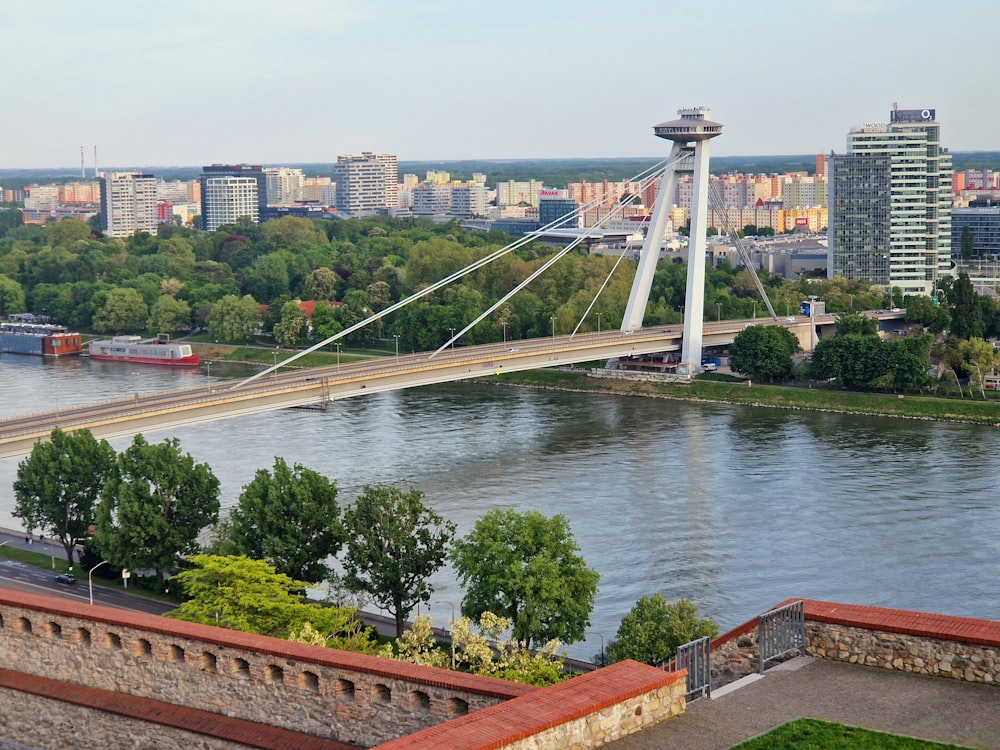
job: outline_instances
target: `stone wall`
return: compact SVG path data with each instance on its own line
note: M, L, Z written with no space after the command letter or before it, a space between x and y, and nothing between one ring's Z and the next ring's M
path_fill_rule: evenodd
M528 686L216 628L11 591L0 591L0 668L199 709L251 721L265 719L274 726L362 746L372 746L537 690Z
M381 746L378 750L423 750L427 748L461 748L465 750L545 750L552 748L571 750L597 748L682 713L685 708L685 672L668 672L632 661L623 661L468 716L445 723Z

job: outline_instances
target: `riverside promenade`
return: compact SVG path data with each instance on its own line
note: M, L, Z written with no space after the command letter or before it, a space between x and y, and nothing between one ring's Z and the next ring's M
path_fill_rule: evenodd
M765 733L775 727L798 718L814 718L879 731L966 747L1000 750L1000 686L977 684L808 657L797 657L758 675L753 675L714 692L713 696L689 703L684 714L605 746L612 750L726 750L739 743Z

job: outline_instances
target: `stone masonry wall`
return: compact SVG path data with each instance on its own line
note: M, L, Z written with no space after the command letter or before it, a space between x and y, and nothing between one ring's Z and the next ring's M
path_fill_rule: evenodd
M953 641L816 622L807 622L807 653L822 658L977 683L1000 684L1000 645L992 647Z
M145 615L83 605L82 615L74 614L82 605L11 591L0 592L0 667L7 669L171 703L253 721L265 718L270 725L362 746L372 746L533 691L538 688L452 672Z
M552 748L561 748L567 750L580 750L600 747L682 713L685 709L685 680L678 680L674 684L656 689L578 719L563 723L549 729L503 746L503 750L548 750Z
M14 690L0 689L0 736L6 742L14 742L35 748L101 748L105 750L238 750L247 746L160 725L154 725L127 717L109 715L86 707L48 699Z

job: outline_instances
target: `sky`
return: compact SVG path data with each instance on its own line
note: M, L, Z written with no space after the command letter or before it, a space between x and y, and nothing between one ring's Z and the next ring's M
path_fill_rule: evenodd
M680 107L707 106L725 131L712 144L712 154L732 156L843 152L849 128L886 120L894 101L903 109L936 108L943 144L953 151L1000 150L999 2L943 3L932 0L287 0L176 0L155 3L144 0L35 0L25 3L0 4L0 45L7 63L0 110L0 169L79 166L81 145L91 174L95 144L100 169L235 163L269 164L333 163L338 155L369 151L395 153L400 160L663 157L670 145L652 136L652 125L673 119Z

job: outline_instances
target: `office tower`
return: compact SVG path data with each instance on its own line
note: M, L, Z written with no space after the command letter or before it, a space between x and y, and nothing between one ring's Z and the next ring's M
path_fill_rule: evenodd
M206 191L207 179L221 177L234 177L253 180L256 185L257 208L252 212L246 210L236 216L251 216L254 223L258 223L265 214L268 203L267 183L266 176L260 165L226 165L216 164L208 166L204 166L200 178L203 228L213 230L223 224L232 223L233 219L224 219L211 213L213 208L222 209L227 217L232 216L233 210L224 209L218 202L221 183L216 184L215 203L210 207ZM240 193L240 201L244 199L245 183L230 183L233 193ZM241 188L236 187L243 184Z
M243 218L247 218L254 223L260 223L258 187L260 183L254 176L206 176L202 175L202 227L207 231L213 231L223 225L236 223Z
M554 223L558 223L558 228L563 229L578 228L580 224L580 219L578 215L580 210L580 204L571 198L565 197L559 194L566 191L549 191L542 189L539 200L539 225L544 227Z
M101 215L101 227L104 234L113 237L127 237L141 231L156 235L158 226L157 209L157 179L150 174L116 172L104 174L100 179Z
M398 198L398 175L396 154L377 154L370 152L364 152L359 155L340 155L334 167L334 180L337 186L336 193L336 209L351 216L360 216L378 214L387 214L396 210Z
M931 294L939 277L949 272L951 257L951 156L940 145L940 128L933 109L902 110L892 109L889 123L875 123L852 129L848 134L846 155L832 154L829 160L829 232L828 277L843 276L849 279L864 279L883 286L900 288L903 294Z

